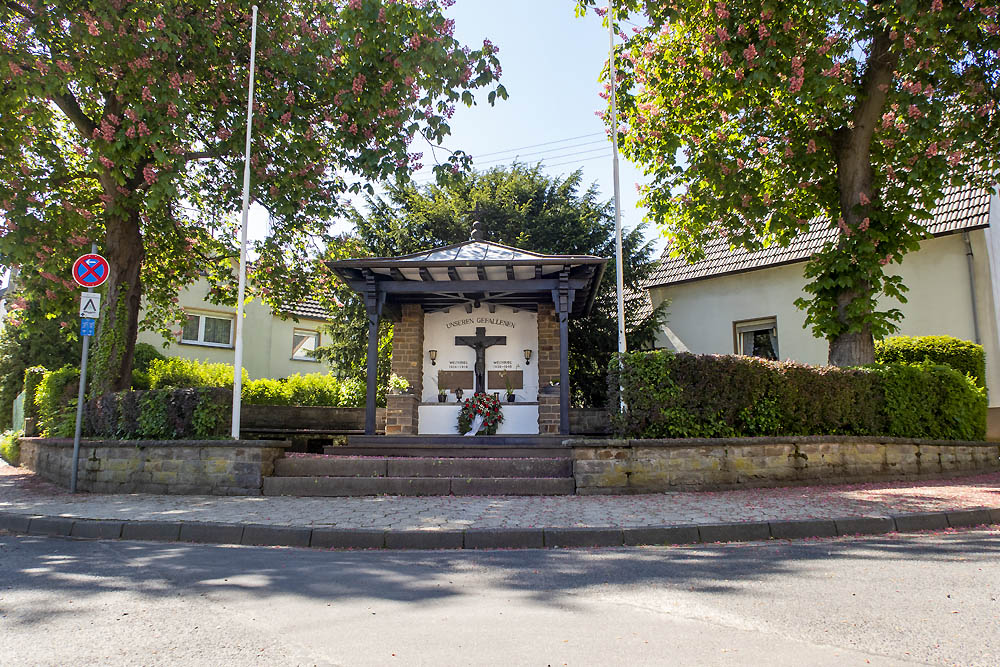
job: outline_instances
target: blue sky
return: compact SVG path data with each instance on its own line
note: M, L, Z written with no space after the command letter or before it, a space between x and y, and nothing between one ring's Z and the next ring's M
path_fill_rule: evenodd
M470 153L478 167L487 168L512 162L515 158L530 165L541 159L548 174L567 175L577 168L582 169L584 184L596 183L604 200L613 198L611 144L604 134L604 123L594 114L606 104L599 96L602 86L597 80L609 53L608 32L593 12L583 19L574 17L575 0L505 0L501 3L482 0L459 0L448 12L456 21L456 38L475 49L487 37L498 47L503 71L501 80L510 97L490 108L482 93L475 108L459 106L451 123L453 134L444 145ZM620 160L623 225L632 228L642 220L643 212L637 209L636 185L644 176L625 160ZM266 231L266 213L260 208L252 212L250 234L257 237ZM419 183L429 181L430 153L424 152L425 171L414 176ZM646 235L655 239L658 252L664 246L655 228ZM530 146L520 151L510 150Z

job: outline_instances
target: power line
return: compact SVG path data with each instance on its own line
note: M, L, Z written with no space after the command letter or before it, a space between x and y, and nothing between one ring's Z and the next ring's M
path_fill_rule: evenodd
M512 152L559 143L598 136L603 136L605 132L598 132L557 140L503 150L494 152L476 155L470 157L477 158L487 157L489 156Z
M539 155L546 153L557 152L585 146L591 146L597 144L606 144L607 138L603 138L586 142L531 152L487 160L480 162L474 161L474 163L479 165L505 161L512 159L517 159Z
M544 165L548 168L550 168L572 164L578 164L576 163L591 161L597 159L604 159L610 156L608 153L603 155L599 155L587 158L583 158L555 164L550 164Z

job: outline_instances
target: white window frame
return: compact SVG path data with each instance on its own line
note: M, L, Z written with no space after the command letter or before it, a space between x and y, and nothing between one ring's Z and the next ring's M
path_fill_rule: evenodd
M296 327L293 330L293 337L292 344L293 348L292 353L291 360L315 363L319 363L320 360L311 356L295 356L294 340L296 335L305 335L307 334L314 335L316 340L316 347L318 348L321 343L321 330Z
M184 339L184 326L182 326L180 343L186 345L203 346L225 348L232 348L235 329L235 316L223 313L213 312L185 311L186 317L199 317L198 334L198 340ZM230 334L228 343L223 343L209 342L204 340L206 318L210 318L222 320L228 320L230 323Z
M770 316L747 320L733 321L733 328L734 353L742 356L753 356L752 354L748 354L743 351L743 333L751 331L756 331L764 329L772 329L774 332L773 336L778 347L775 351L777 359L781 360L780 351L780 340L777 334L777 316Z

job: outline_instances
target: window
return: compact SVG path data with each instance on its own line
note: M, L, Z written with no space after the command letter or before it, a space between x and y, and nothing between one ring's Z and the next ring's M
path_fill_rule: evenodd
M318 331L298 329L293 329L293 340L292 359L299 360L316 361L314 354L320 343L320 335Z
M735 346L737 354L775 360L779 359L779 355L776 318L772 317L754 320L734 322Z
M233 318L189 314L183 329L181 339L182 343L229 347L232 343Z

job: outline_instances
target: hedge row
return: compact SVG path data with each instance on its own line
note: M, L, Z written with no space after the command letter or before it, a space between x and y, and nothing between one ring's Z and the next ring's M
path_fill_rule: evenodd
M875 342L875 352L876 362L880 364L905 363L912 364L928 361L938 364L946 364L964 374L970 375L979 387L985 387L985 356L983 347L975 343L948 336L931 336L911 337L899 336Z
M857 369L811 366L790 362L774 362L752 357L728 355L698 355L657 351L624 354L621 366L613 359L609 374L612 406L619 406L618 386L622 386L625 410L612 415L612 427L620 436L640 438L719 437L785 435L867 435L940 439L982 440L985 436L987 402L985 392L967 376L944 364L889 364Z
M340 379L330 374L313 373L305 375L297 374L281 379L268 379L250 380L244 369L242 398L247 404L347 407L359 407L364 405L366 389L364 383L356 378ZM148 373L150 389L206 387L231 387L233 383L233 365L221 363L208 363L179 358L157 359L150 363Z
M228 437L231 425L232 390L217 388L186 388L142 391L128 391L110 394L88 401L85 410L84 433L89 437L124 439L206 439Z

